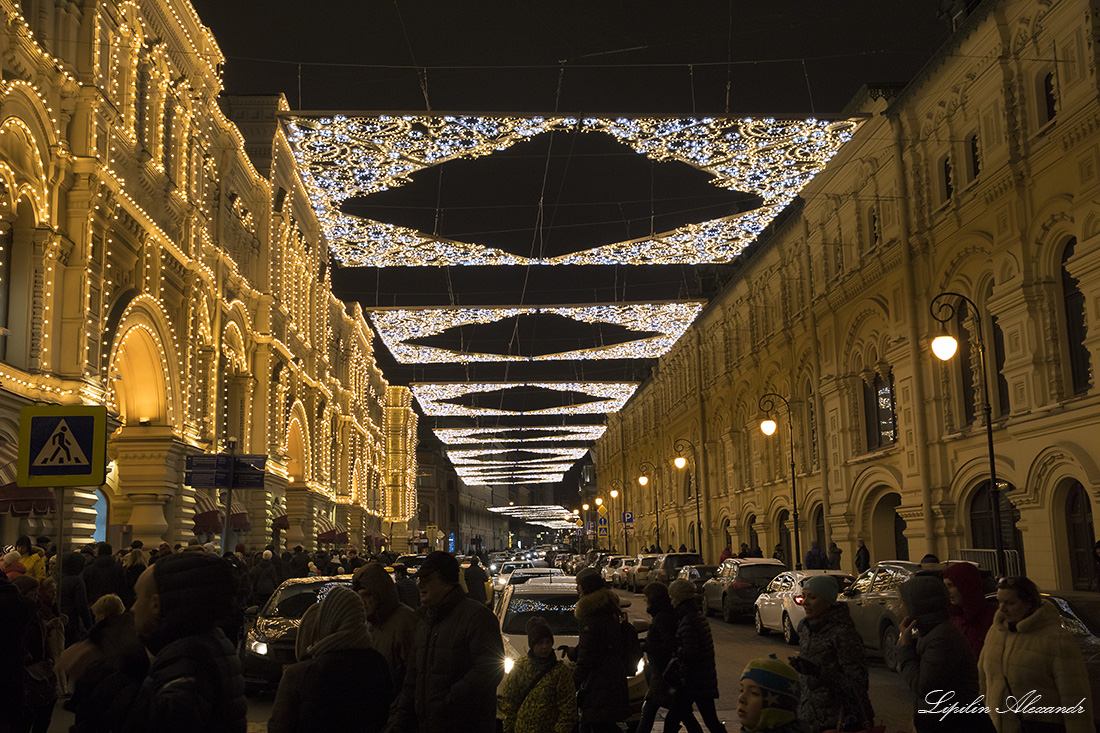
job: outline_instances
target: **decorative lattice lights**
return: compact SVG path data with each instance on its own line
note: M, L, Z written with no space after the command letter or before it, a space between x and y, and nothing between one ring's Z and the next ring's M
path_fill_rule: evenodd
M530 506L512 506L488 507L488 511L501 514L533 524L545 526L554 529L576 529L576 520L567 509L557 505L534 505Z
M368 309L371 319L381 338L398 362L414 364L593 359L637 359L658 358L668 351L690 325L705 305L705 301L659 303L629 303L608 305L561 306L557 307L473 308L450 307L418 309ZM619 325L633 332L658 332L658 335L606 346L578 349L557 353L529 356L455 351L444 348L407 343L440 334L451 328L467 325L493 323L512 317L537 314L553 314L584 323L605 323Z
M470 445L475 444L520 445L528 443L553 442L596 441L606 432L607 427L603 425L583 425L579 426L537 426L510 428L506 427L500 428L481 427L477 428L438 428L433 431L444 445ZM502 437L514 433L519 433L524 437Z
M287 121L287 136L314 209L335 257L346 266L414 266L552 264L688 264L728 262L739 255L851 137L860 120L778 120L774 118L659 118L544 116L483 116L416 113L407 115L292 117ZM339 209L343 201L405 184L415 172L451 160L480 158L547 132L568 130L607 134L654 161L679 161L710 173L717 187L760 195L764 206L741 214L684 226L675 230L552 258L527 258L475 243L454 241L399 226L343 214Z
M462 481L468 486L511 485L518 485L542 483L559 483L564 480L564 474L548 475L539 474L528 476L523 476L516 474L510 474L505 477L498 478L492 477L481 477L466 479Z
M504 455L509 452L490 448L446 451L448 457L454 465L487 465L497 463L515 464L530 463L542 463L556 459L560 461L574 461L580 459L588 452L588 448L555 448L539 448L523 449L524 453L540 454L532 458L522 459L493 460L485 457L489 456Z
M495 383L413 383L410 387L424 413L429 416L462 417L513 415L552 415L597 414L618 412L637 388L639 383L633 382L499 382ZM529 410L509 410L485 407L469 407L462 405L448 404L443 402L479 393L492 392L512 388L540 388L563 392L578 392L598 399L592 402Z

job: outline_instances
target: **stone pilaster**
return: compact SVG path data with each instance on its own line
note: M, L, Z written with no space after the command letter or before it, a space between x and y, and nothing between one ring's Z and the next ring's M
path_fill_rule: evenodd
M133 507L129 521L134 539L142 540L146 546L158 546L161 542L184 543L191 537L191 525L194 509L194 498L182 488L182 466L187 447L174 437L169 426L124 427L112 437L111 446L119 475L118 491L125 495Z

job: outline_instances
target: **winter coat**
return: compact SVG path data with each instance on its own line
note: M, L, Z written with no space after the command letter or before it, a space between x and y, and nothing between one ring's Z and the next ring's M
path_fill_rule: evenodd
M387 663L395 695L400 692L403 686L408 660L412 652L416 628L421 622L421 617L412 609L400 602L396 587L384 569L376 564L360 572L358 580L375 598L376 610L367 617L368 625L373 641L373 647L381 653Z
M976 659L980 655L986 635L993 622L996 606L986 599L979 569L969 563L959 563L948 566L942 573L942 577L954 585L962 597L962 604L951 606L951 623L961 631L969 643Z
M244 695L244 681L240 660L233 646L220 629L212 628L198 634L180 637L162 647L153 659L127 719L126 733L245 733L247 705Z
M806 554L804 560L804 567L807 569L828 569L828 560L826 554L815 545Z
M386 726L392 696L388 692L392 686L385 660L375 649L352 648L329 651L289 666L283 673L267 727L268 733L312 733L316 731L359 731L363 733L376 733Z
M124 572L120 564L111 555L98 555L83 571L83 575L89 604L93 603L103 595L114 594L124 597L126 593L126 581Z
M869 680L862 639L852 620L847 606L842 603L834 603L820 616L813 619L805 618L799 623L800 657L817 665L821 673L813 675L799 674L802 691L798 709L798 718L807 722L812 730L819 731L837 728L837 722L843 712L844 724L859 723L873 719L873 711L868 694Z
M855 557L855 566L857 573L862 573L869 569L870 565L870 557L868 548L865 545L858 548Z
M575 611L579 627L579 640L575 652L575 664L573 675L582 722L588 723L624 721L629 713L629 696L627 684L627 672L623 664L622 637L619 625L621 619L619 598L611 589L605 588L582 596L577 603Z
M396 584L399 600L405 605L414 610L420 606L420 600L418 588L415 580L409 577L397 579Z
M127 608L132 606L136 598L134 589L138 578L149 567L144 563L135 563L124 567L123 570L125 582L125 593L120 596Z
M656 679L662 676L672 658L676 655L677 643L676 635L678 623L678 617L675 610L669 601L665 600L663 605L656 608L646 608L651 617L651 624L647 632L643 647L647 657L646 677L650 687L654 686Z
M250 576L252 589L251 598L252 605L262 606L272 595L280 582L277 568L271 560L261 560L251 569Z
M4 570L6 577L9 581L18 576L26 574L26 569L21 561L16 561L15 563L6 566Z
M47 575L47 568L46 561L40 549L32 548L27 555L21 555L20 561L25 568L25 574L39 581L44 580Z
M1059 613L1053 604L1044 600L1036 611L1016 624L1014 630L999 609L987 635L979 661L981 689L999 733L1020 733L1020 721L1013 713L999 714L996 706L1004 707L1007 695L1019 697L1034 690L1038 706L1073 706L1083 699L1083 712L1062 714L1025 714L1024 719L1064 725L1067 733L1094 733L1089 680L1081 652L1072 634L1062 627Z
M841 559L843 551L838 547L834 545L831 545L828 551L828 558L829 568L835 570L841 570Z
M501 708L504 718L503 733L571 733L577 718L576 696L570 670L562 661L558 661L552 669L543 675L528 656L517 661L505 682L501 703Z
M485 584L488 579L486 572L480 565L472 565L464 571L468 597L474 600L482 603L486 603L486 589Z
M503 676L504 649L499 624L495 616L484 604L466 598L456 585L435 608L421 607L422 622L416 627L413 647L400 697L395 707L389 730L401 732L440 733L451 731L466 733L494 733L496 723L496 689Z
M6 578L0 578L0 659L0 689L4 690L6 714L10 714L13 710L18 711L22 700L24 671L23 662L25 651L25 636L27 627L35 613L33 603L19 592Z
M678 660L681 689L688 691L696 698L718 698L719 694L716 670L714 645L710 627L699 608L696 599L692 598L680 602L675 609L678 619L676 633L676 656Z
M919 635L915 641L899 647L897 653L901 676L914 694L914 726L917 733L967 733L993 730L991 722L985 715L957 714L946 715L917 712L942 707L936 704L945 690L953 693L952 702L966 705L979 697L977 659L964 636L944 615L939 622L926 628L921 626Z
M79 553L69 552L62 559L62 577L59 596L61 613L69 618L65 629L66 645L70 645L84 638L94 622L87 596L86 588L82 574L83 560Z

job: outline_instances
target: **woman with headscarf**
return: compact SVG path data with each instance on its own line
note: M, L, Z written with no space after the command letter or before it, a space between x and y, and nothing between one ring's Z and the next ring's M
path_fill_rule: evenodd
M943 714L935 711L952 703L964 705L977 699L979 694L977 659L963 633L949 621L949 602L947 590L942 580L934 576L916 576L900 586L900 594L905 614L897 643L900 674L914 694L914 724L916 733L935 733L992 731L992 725L985 715L963 714Z
M992 625L996 607L986 600L979 568L968 562L960 562L948 566L941 573L950 601L950 621L961 632L968 642L976 658L980 656L987 632Z
M799 623L800 655L791 659L791 665L800 672L801 693L798 715L814 732L835 729L840 721L842 730L857 731L870 728L875 715L868 694L869 680L862 639L851 618L847 606L837 601L839 589L835 577L828 575L814 575L802 584L805 618Z
M387 723L392 687L386 662L380 653L372 648L363 605L356 593L348 588L335 584L317 607L310 629L298 630L308 637L304 642L306 657L285 670L277 692L268 726L269 733L303 733L320 730L381 731Z
M1003 578L998 584L997 594L998 608L979 659L981 689L998 733L1028 733L1060 730L1069 733L1094 733L1089 678L1081 652L1072 634L1062 627L1060 614L1052 602L1044 601L1036 584L1023 576Z

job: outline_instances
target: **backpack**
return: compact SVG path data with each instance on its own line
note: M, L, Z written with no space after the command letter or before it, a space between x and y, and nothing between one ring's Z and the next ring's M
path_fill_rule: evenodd
M638 631L629 621L621 620L619 624L620 634L622 640L621 647L622 660L628 677L634 676L643 657L643 651Z

